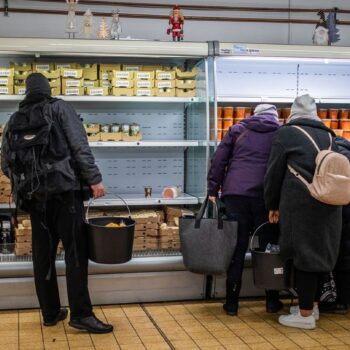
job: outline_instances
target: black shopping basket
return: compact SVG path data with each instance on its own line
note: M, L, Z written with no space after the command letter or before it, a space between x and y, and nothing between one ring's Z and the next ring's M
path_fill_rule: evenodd
M254 238L261 228L271 223L267 222L257 228L252 237L250 247L252 257L253 269L254 283L256 287L268 290L287 290L293 288L293 266L292 261L286 261L281 257L280 253L272 252L265 252L265 249L257 248L253 248L253 242Z
M86 217L86 224L88 237L89 255L89 259L97 263L106 264L120 264L128 262L132 257L133 246L135 225L135 221L131 219L131 213L127 204L123 198L117 196L126 206L129 213L129 217L110 217L88 218L89 210L93 200L90 201L88 207ZM126 225L122 227L107 227L105 226L112 223L117 224L123 223Z

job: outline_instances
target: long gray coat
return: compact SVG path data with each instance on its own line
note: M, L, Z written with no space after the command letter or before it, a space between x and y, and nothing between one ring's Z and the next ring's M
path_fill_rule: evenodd
M280 128L274 139L267 172L265 179L265 199L268 210L280 210L280 228L281 234L280 239L281 253L287 259L293 259L295 265L299 270L311 272L328 272L333 270L338 256L341 236L342 214L342 207L327 205L312 198L307 188L302 182L289 172L287 165L289 164L311 183L315 169L315 160L317 152L311 142L302 132L290 126L297 125L308 131L321 149L327 149L330 143L328 133L334 133L321 122L305 119L298 119ZM331 147L336 151L336 144Z

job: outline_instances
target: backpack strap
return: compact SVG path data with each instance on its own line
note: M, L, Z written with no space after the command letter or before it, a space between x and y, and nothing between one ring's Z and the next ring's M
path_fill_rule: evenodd
M296 177L308 188L310 187L310 185L306 179L299 173L290 165L289 164L287 165L290 172Z
M314 140L307 131L306 131L302 128L298 126L294 125L292 127L297 129L299 130L306 135L306 136L312 143L316 149L318 153L321 151L320 149Z

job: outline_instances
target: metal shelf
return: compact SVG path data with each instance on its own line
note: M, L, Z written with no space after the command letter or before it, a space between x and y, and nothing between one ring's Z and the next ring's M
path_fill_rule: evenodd
M227 103L293 103L295 98L293 97L288 98L276 97L218 97L216 102ZM350 98L319 98L315 97L316 103L321 104L350 104Z
M202 142L196 141L180 140L170 141L144 141L128 142L124 141L116 142L89 142L90 146L95 148L106 147L118 148L133 147L156 147L154 148L163 147L197 147L203 144Z
M146 198L139 194L122 194L120 195L125 201L129 206L145 206L168 205L195 205L199 203L198 198L184 193L178 197L174 199L164 199L161 194L153 194L151 198ZM114 198L112 194L109 198L108 194L105 198L99 199L92 202L91 207L116 206L125 206L123 202L120 199Z
M60 96L62 95L54 97L62 99L68 102L130 102L138 102L161 103L189 103L202 102L206 100L204 98L194 97L140 97L127 97L105 96ZM0 95L0 101L9 102L15 102L22 101L25 95Z

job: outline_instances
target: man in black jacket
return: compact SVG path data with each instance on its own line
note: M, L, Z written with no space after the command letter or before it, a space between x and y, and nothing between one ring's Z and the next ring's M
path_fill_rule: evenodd
M5 129L2 146L1 165L3 172L13 180L13 170L10 163L13 158L13 150L10 145L11 130L15 130L20 119L34 117L41 111L43 116L50 116L55 134L56 140L51 132L49 136L52 144L54 158L49 162L54 166L58 159L68 159L72 166L70 179L70 191L62 190L43 197L35 195L26 200L25 209L30 213L32 224L32 242L34 273L36 290L44 321L44 326L53 326L67 317L68 313L66 309L61 308L55 266L55 259L59 239L62 240L65 250L66 275L68 295L71 314L69 323L72 327L94 333L107 333L113 331L113 326L103 323L94 316L88 290L88 262L87 239L84 227L84 214L83 197L81 191L81 182L88 184L95 198L105 196L105 189L102 183L102 177L90 149L82 122L72 106L62 100L51 98L51 89L48 81L41 73L33 73L26 79L26 97L20 104L18 113L13 115ZM59 188L59 184L50 182L50 178L44 182L46 186Z

